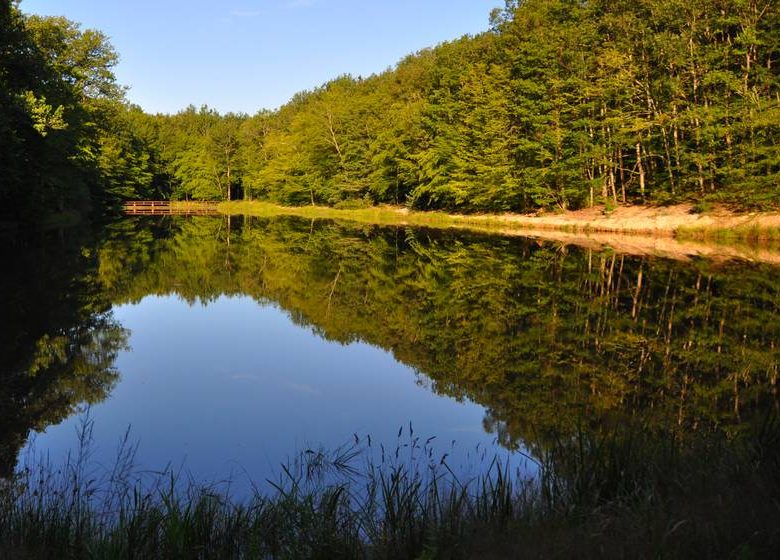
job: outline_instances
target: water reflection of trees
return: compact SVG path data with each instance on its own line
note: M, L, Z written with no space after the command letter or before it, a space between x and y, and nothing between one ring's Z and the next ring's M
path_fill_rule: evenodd
M87 231L74 230L51 235L15 236L5 239L0 254L3 261L12 263L0 277L0 291L3 295L0 311L3 318L3 333L0 339L0 470L0 476L7 476L13 471L19 450L23 447L31 430L42 430L63 420L84 403L96 403L105 399L118 380L118 374L113 365L118 352L127 345L128 333L113 318L101 287L95 280L97 260Z
M189 301L209 300L222 294L246 294L262 301L276 301L293 319L329 339L344 342L360 339L384 348L431 379L434 391L483 404L487 409L484 425L510 447L527 438L540 439L630 421L683 434L702 428L723 427L732 430L754 411L776 406L780 300L774 267L745 263L677 262L588 251L505 238L283 219L176 219L123 221L101 245L98 279L112 302L137 301L149 294L176 293Z

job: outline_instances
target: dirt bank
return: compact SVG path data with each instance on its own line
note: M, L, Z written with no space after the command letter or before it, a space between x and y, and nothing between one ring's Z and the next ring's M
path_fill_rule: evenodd
M528 215L514 214L466 215L411 211L405 208L389 206L354 209L339 209L315 206L287 207L261 202L220 203L219 210L224 213L263 216L294 215L310 219L339 219L371 224L408 225L441 228L456 228L490 232L505 235L529 237L543 241L572 244L596 250L607 248L622 254L654 256L684 260L699 257L722 261L741 260L780 265L780 213L737 213L719 207L705 213L696 213L690 204L661 207L622 207L607 213L602 207L569 212Z
M780 213L736 213L722 207L703 213L695 213L691 204L682 204L673 206L655 207L633 206L619 207L609 213L600 207L554 214L522 215L506 214L495 217L509 224L537 229L552 229L597 232L616 232L628 234L651 234L656 236L715 237L737 237L758 239L777 238L780 231Z

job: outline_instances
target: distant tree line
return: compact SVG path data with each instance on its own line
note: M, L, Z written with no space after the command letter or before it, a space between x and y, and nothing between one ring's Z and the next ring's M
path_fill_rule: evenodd
M770 0L511 0L491 14L490 30L417 52L387 71L367 78L340 77L314 90L300 93L280 109L246 116L190 107L175 115L148 115L126 103L109 70L117 56L99 32L83 31L65 19L22 16L13 5L3 17L1 45L5 52L0 72L2 164L14 170L1 196L55 202L73 194L73 181L95 187L100 197L169 197L175 199L263 199L288 204L366 205L391 202L416 208L467 211L526 211L608 205L709 200L749 207L776 206L780 200L780 4Z

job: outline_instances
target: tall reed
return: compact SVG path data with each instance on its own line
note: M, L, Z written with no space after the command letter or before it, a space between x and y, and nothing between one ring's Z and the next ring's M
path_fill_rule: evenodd
M308 449L283 464L275 478L257 486L246 499L232 496L230 482L203 484L170 467L160 472L144 472L136 465L136 447L125 434L111 468L98 468L92 458L92 421L82 423L77 450L60 466L38 458L21 465L15 479L4 482L0 491L0 548L7 558L357 558L378 558L647 557L766 557L780 551L780 426L774 415L747 433L731 439L713 431L684 442L632 427L576 434L529 445L535 455L525 467L514 458L490 456L485 450L475 449L476 471L451 466L448 454L436 454L435 439L416 436L411 425L401 429L392 450L358 435L348 444L332 451Z

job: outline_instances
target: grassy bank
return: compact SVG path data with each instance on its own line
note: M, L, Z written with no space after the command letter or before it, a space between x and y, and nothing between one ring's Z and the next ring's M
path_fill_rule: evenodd
M122 446L115 467L96 472L84 447L66 465L30 464L0 489L0 548L11 558L367 558L397 559L448 558L749 558L772 557L780 551L780 433L776 419L762 423L750 434L731 440L709 434L683 445L674 438L651 438L645 430L621 430L549 444L539 453L539 477L530 480L499 461L489 463L480 475L465 479L449 467L446 456L435 456L426 443L406 432L395 451L371 449L371 443L359 440L333 452L308 450L281 467L279 478L271 482L268 493L258 490L247 500L234 500L221 485L200 485L167 472L144 478L135 468L133 446ZM89 427L85 429L83 439L89 441Z
M292 215L312 219L339 219L371 224L426 226L440 228L463 228L481 231L521 232L526 231L562 231L572 233L608 233L702 240L712 240L724 242L757 242L780 239L780 213L739 213L720 207L699 213L693 205L680 205L661 207L620 207L610 211L601 207L569 212L532 215L508 214L484 214L466 215L411 210L402 207L390 206L344 209L322 206L287 207L260 201L221 202L216 208L222 213L265 217Z
M504 226L499 216L476 215L472 216L456 215L433 211L428 212L412 211L402 207L390 206L374 206L363 208L346 209L323 206L283 206L261 201L236 201L220 203L217 208L222 213L233 215L245 215L261 217L294 216L311 219L324 219L345 220L367 224L423 226L440 228L469 227L476 229L495 230Z

